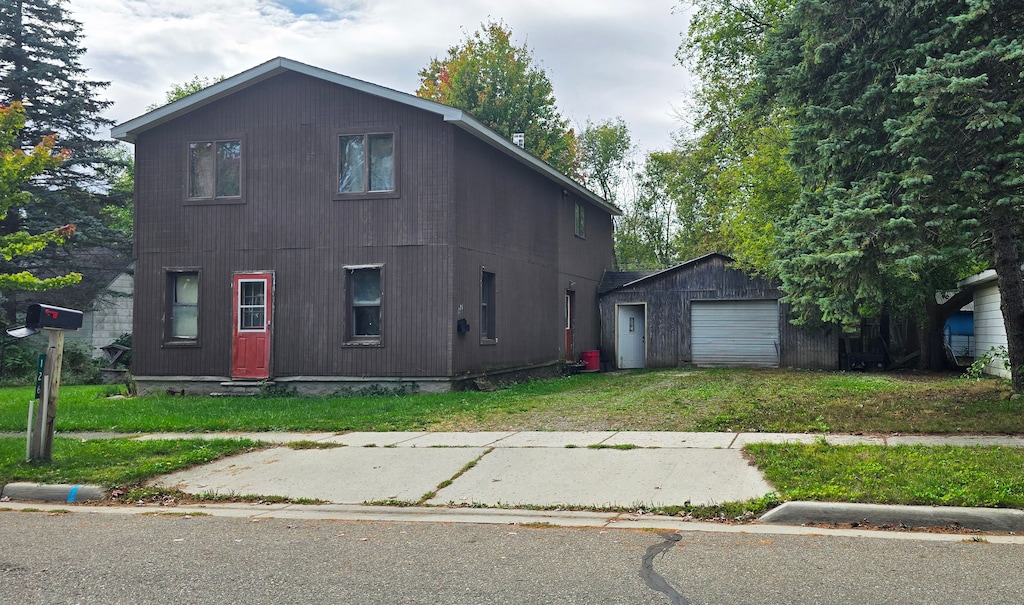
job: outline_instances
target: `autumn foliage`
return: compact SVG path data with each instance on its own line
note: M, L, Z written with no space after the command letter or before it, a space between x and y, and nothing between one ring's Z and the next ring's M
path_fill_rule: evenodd
M18 135L25 126L25 111L21 102L13 102L8 106L0 106L0 219L5 218L10 208L20 208L32 202L32 196L23 190L23 186L33 178L57 167L69 157L69 150L56 148L56 136L46 136L29 151L15 148ZM65 225L50 231L37 234L19 231L0 237L0 254L7 261L38 251L48 246L61 244L74 235L76 225ZM26 270L17 273L0 274L0 291L13 290L43 290L62 287L76 283L81 280L81 274L73 273L54 277L38 278Z
M514 133L524 133L526 150L567 175L577 176L579 152L574 132L556 108L552 84L545 71L535 63L532 52L526 44L517 46L513 43L511 29L502 22L483 23L481 29L468 36L458 45L450 47L444 57L431 59L430 64L419 72L420 86L416 92L417 96L467 111L473 118L510 140Z

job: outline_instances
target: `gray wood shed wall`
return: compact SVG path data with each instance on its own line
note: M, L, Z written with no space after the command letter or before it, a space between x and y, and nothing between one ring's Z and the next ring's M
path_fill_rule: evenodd
M675 367L691 363L690 312L692 301L699 300L777 300L784 296L775 284L727 266L731 259L721 254L711 254L658 273L635 283L606 292L600 297L602 359L615 361L615 316L617 304L646 303L646 368ZM788 305L780 304L779 330L780 334L780 366L813 369L838 369L838 330L831 326L807 330L791 325Z

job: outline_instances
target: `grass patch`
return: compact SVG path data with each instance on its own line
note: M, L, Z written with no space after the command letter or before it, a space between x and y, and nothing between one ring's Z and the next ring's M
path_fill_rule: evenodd
M1024 508L1024 452L1017 448L998 447L910 446L877 446L873 445L835 446L820 442L812 444L750 444L745 449L785 500L837 501L886 504Z
M362 504L369 506L385 506L405 508L416 506L419 503L410 501L394 499L383 499L385 500L365 501Z
M615 507L580 505L511 505L499 502L496 508L512 510L594 512L672 516L682 517L688 520L696 520L726 522L748 522L782 503L776 494L771 493L762 497L740 502L730 502L708 505L693 505L689 504L655 507L639 504L627 507ZM462 508L487 508L486 506L473 504L457 505L451 502L448 506Z
M342 443L328 442L321 442L309 440L298 440L284 444L292 450L314 450L333 449L342 447L346 447L346 445Z
M0 485L11 482L94 484L108 488L128 488L136 486L153 477L208 462L225 456L261 448L261 444L249 440L229 439L148 440L102 439L85 441L56 437L53 446L52 464L30 464L25 461L25 438L0 438Z
M609 444L591 444L587 446L587 449L600 450L606 449L610 449L626 451L640 448L641 447L633 444L617 444L613 445Z
M473 468L487 455L494 451L495 448L492 447L487 449L479 456L466 464L450 478L441 482L435 489L423 495L416 504L423 504L437 496L437 492L451 485L454 481Z
M292 396L212 397L156 395L116 400L106 398L107 386L62 386L57 431L176 432L201 431L451 431L564 430L711 431L1019 434L1024 432L1024 399L1010 400L1006 381L994 379L964 380L942 375L907 373L857 373L743 369L703 369L684 372L669 370L582 374L566 378L532 382L491 393L469 392L305 398ZM31 387L0 389L0 431L23 432Z

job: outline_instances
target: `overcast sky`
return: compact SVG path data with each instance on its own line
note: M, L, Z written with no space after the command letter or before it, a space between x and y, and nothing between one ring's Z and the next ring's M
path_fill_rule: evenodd
M620 116L627 121L638 145L645 150L670 148L672 134L682 126L678 113L685 107L690 81L674 57L689 16L679 1L664 0L286 0L73 0L66 6L83 25L86 53L81 60L91 79L111 81L104 95L115 103L107 116L120 123L145 113L145 106L161 101L170 86L198 76L230 76L280 56L412 94L418 86L417 72L488 20L503 20L512 30L517 45L526 42L553 83L558 109L576 125Z

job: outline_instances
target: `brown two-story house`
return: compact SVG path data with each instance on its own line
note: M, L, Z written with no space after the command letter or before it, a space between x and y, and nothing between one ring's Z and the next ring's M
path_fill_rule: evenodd
M111 136L135 144L135 268L133 373L142 392L171 388L200 394L266 381L304 393L326 393L372 385L442 391L470 378L513 372L543 372L600 344L597 288L604 270L613 266L612 219L618 209L459 110L280 57L114 128Z

